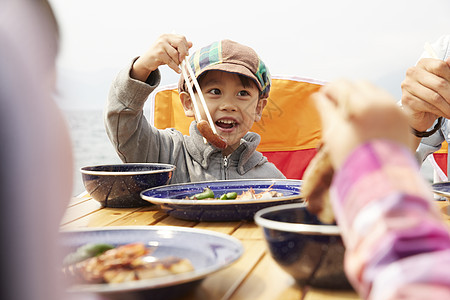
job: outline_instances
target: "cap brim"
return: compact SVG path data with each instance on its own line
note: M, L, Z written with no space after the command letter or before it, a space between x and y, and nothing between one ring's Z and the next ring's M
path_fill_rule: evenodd
M248 77L254 81L260 91L262 90L262 87L257 78L249 69L241 65L234 64L228 63L219 63L221 64L217 64L205 67L197 76L197 78L202 74L207 71L218 70L218 71L222 71L230 73L239 74Z

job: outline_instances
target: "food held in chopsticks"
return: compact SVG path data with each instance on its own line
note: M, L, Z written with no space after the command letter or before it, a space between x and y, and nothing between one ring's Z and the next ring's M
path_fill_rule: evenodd
M189 59L187 58L181 63L181 68L185 81L187 87L194 106L194 109L197 121L197 127L202 136L206 139L207 142L220 149L224 149L227 147L227 143L225 139L219 135L218 135L213 121L202 93L201 88L189 63L185 62ZM200 98L200 102L207 117L207 121L202 119L193 89L189 80L189 77L185 69L187 69Z
M92 257L79 261L64 265L63 272L69 280L75 283L119 283L144 279L148 279L186 272L193 271L194 267L188 259L171 256L159 259L149 255L151 250L142 243L132 243L112 248L107 250ZM81 247L74 253L82 252Z
M257 194L253 188L249 188L247 191L243 191L239 196L236 192L229 192L221 194L219 197L216 197L214 193L211 189L207 187L202 192L186 198L186 200L243 200L264 199L268 199L278 197L282 197L283 193L275 191L270 187L263 191Z
M334 170L330 161L329 154L325 151L324 147L320 147L317 153L311 161L304 173L303 177L302 194L307 204L307 210L316 215L321 222L330 224L335 222L334 215L329 197L329 191L334 173Z
M211 144L216 147L220 149L224 149L228 146L226 140L216 133L214 133L211 127L206 120L201 120L197 123L197 127L202 136Z

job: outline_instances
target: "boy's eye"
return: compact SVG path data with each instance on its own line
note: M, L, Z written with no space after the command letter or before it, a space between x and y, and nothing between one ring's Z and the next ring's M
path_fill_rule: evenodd
M243 90L239 92L238 95L239 96L249 96L250 94L248 91L244 90Z
M222 92L218 89L214 88L215 89L211 89L208 93L215 95L220 95L221 93Z

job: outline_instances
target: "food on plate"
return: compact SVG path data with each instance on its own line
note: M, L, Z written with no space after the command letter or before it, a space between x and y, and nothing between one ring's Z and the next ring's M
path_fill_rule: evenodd
M230 192L222 194L219 198L219 200L227 200L236 199L237 197L237 193L235 192Z
M149 255L152 251L142 243L131 243L106 250L100 254L80 261L63 266L63 273L72 281L76 283L119 283L144 279L148 279L187 272L194 270L194 267L188 259L171 256L160 259ZM79 252L79 249L73 253Z
M208 187L204 188L202 192L194 195L190 197L186 197L186 200L241 200L264 199L268 199L278 197L282 197L283 193L272 190L272 185L265 190L265 191L258 193L255 192L253 188L249 188L247 191L243 191L242 193L238 195L237 192L227 192L222 194L218 197L216 197L213 191Z
M224 149L228 146L226 140L219 135L214 133L208 122L205 120L201 120L197 123L197 127L202 136L210 143L214 146L220 149Z
M106 251L114 248L115 247L109 244L99 243L89 243L80 247L74 252L70 253L64 258L63 265L70 265L87 259L101 254Z
M303 176L302 194L307 204L307 210L316 215L321 222L331 224L335 222L335 219L330 200L329 191L334 173L334 171L328 154L324 149L324 147L320 147L317 153L309 164Z
M204 190L200 193L198 193L194 195L189 198L191 200L198 200L209 199L213 199L215 198L214 193L211 189L207 187L208 188L204 188Z

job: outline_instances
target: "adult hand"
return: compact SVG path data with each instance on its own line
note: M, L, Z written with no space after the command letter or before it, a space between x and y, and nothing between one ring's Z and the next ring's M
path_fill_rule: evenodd
M143 81L147 79L151 72L155 71L160 65L167 65L177 73L181 73L180 64L189 53L189 49L192 47L192 43L186 40L186 39L183 35L173 34L162 34L155 42L149 49L149 50L136 60L131 71L131 77Z
M322 139L325 149L329 154L334 169L338 169L356 147L372 139L387 139L404 145L411 149L412 138L406 115L396 103L394 98L386 92L366 82L352 82L344 80L340 80L324 86L321 90L313 95L322 121Z
M419 131L426 131L433 123L437 117L442 116L446 118L450 118L450 58L446 61L429 58L423 58L414 66L407 70L405 80L401 83L402 95L402 105L409 118L409 125Z

